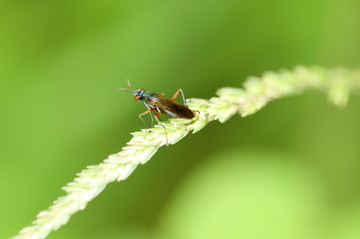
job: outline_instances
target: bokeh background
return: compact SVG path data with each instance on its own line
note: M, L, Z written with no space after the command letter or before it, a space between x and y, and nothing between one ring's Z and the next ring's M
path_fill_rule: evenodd
M290 1L218 0L166 1L122 0L87 1L1 0L0 5L0 160L0 238L10 237L34 220L36 214L50 205L52 201L63 194L60 188L73 179L75 174L89 165L100 163L107 155L119 151L131 137L129 133L145 127L136 116L145 110L145 106L132 100L131 94L117 90L126 86L129 78L133 86L171 95L179 88L183 88L186 97L207 98L214 96L216 89L226 86L240 87L246 76L258 75L267 70L289 69L297 65L310 65L358 67L360 62L360 0L316 0ZM246 118L234 117L224 124L214 122L195 135L190 135L174 146L162 148L146 165L139 167L127 181L110 184L85 210L73 216L68 224L48 237L52 239L65 238L191 239L207 238L360 238L360 97L352 96L346 109L338 109L328 103L322 92L308 92L302 95L274 101L254 115Z

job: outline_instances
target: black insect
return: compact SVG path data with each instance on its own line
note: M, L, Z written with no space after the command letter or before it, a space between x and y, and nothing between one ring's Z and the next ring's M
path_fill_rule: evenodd
M146 106L147 106L148 110L138 115L138 117L150 127L154 126L153 125L153 117L158 122L160 126L164 128L166 136L166 141L168 145L168 140L166 127L161 123L160 118L159 120L160 115L164 114L170 117L175 118L185 118L190 119L196 117L193 111L189 109L186 105L184 94L182 89L178 89L175 93L171 98L167 98L164 94L160 94L151 92L148 92L143 89L134 90L126 89L121 88L122 90L134 93L134 99L137 101L143 101ZM175 101L178 96L180 92L183 99L183 105ZM150 114L152 120L151 124L142 117L147 114ZM152 117L151 111L157 112Z

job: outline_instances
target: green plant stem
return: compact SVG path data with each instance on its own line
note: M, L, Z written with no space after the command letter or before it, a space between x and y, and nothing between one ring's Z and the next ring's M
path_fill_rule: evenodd
M331 102L338 106L344 107L352 90L360 90L360 70L332 69L327 69L319 67L298 67L291 71L267 72L260 78L250 77L245 81L243 89L237 88L222 88L218 90L217 95L209 100L197 99L188 99L188 106L198 114L194 119L172 119L162 124L167 128L168 144L174 144L191 132L195 133L214 120L218 120L223 123L236 113L244 117L256 112L272 100L301 93L306 89L318 89L326 91ZM96 197L110 182L125 180L135 169L138 165L146 163L156 152L160 147L166 145L166 138L164 129L157 125L153 128L132 133L133 137L119 153L111 155L98 165L88 167L77 175L75 179L63 188L66 195L59 198L46 210L39 213L35 221L29 226L21 230L13 239L32 239L45 238L51 231L56 230L67 222L73 214L85 208L89 201Z

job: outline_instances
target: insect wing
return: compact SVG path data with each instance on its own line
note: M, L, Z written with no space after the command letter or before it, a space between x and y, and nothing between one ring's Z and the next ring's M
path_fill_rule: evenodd
M194 117L194 114L190 109L183 105L179 103L171 101L167 99L161 99L161 110L167 115L174 118L186 118L190 119Z

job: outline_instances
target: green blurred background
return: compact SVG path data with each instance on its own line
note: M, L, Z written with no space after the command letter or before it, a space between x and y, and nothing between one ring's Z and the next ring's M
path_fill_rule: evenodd
M360 62L360 0L253 1L248 0L118 1L43 1L1 0L0 5L0 136L0 183L1 187L0 208L0 238L7 238L31 222L39 211L48 207L52 201L63 194L60 188L73 179L75 174L89 165L100 163L107 155L119 151L131 137L128 133L146 127L136 116L145 110L145 105L133 101L130 94L116 89L127 86L126 79L130 79L133 86L171 95L179 88L183 88L186 97L207 98L214 96L216 89L225 86L239 87L247 76L299 65L312 65L357 67ZM275 101L256 114L246 118L234 117L224 124L214 122L195 135L190 135L174 146L162 148L146 165L139 167L127 181L110 184L85 210L73 216L68 224L48 237L52 239L69 238L189 239L196 238L360 238L360 97L352 96L347 109L338 109L328 103L324 94L317 92L308 92L303 95Z

